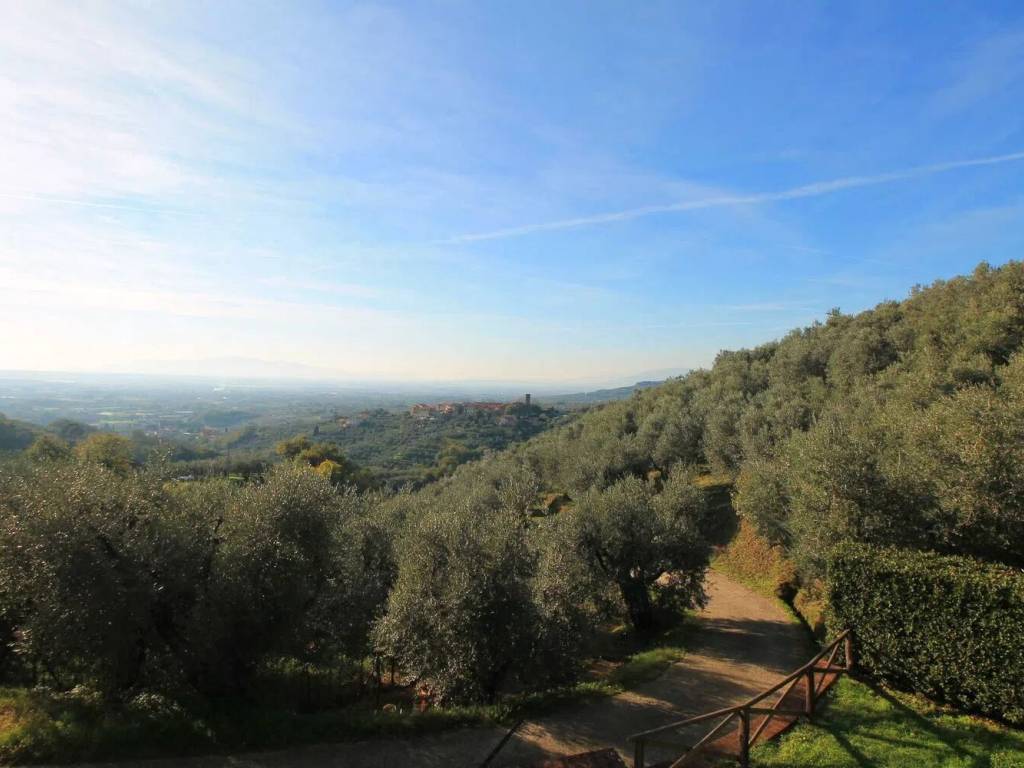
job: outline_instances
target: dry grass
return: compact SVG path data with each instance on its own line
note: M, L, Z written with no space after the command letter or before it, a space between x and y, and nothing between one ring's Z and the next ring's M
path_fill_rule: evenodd
M791 596L796 579L796 566L787 558L781 547L772 545L758 533L755 526L747 520L741 519L735 536L730 543L719 551L712 562L714 567L757 592L770 597Z

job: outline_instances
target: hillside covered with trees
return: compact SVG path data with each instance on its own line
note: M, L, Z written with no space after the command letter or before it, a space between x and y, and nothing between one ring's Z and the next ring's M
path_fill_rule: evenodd
M734 506L745 522L795 564L794 587L826 592L835 545L882 546L964 557L996 569L1024 566L1024 264L1012 263L996 270L981 264L971 276L916 289L907 299L852 316L833 311L825 320L755 349L721 353L712 366L599 408L508 450L460 466L419 490L385 491L334 485L314 444L286 445L283 464L241 485L220 479L183 482L158 461L141 468L86 452L35 451L0 468L0 667L11 681L44 671L51 686L87 683L109 701L130 702L150 691L174 699L251 695L269 669L285 661L336 669L373 657L388 659L442 703L493 702L513 692L544 690L576 680L589 660L588 643L600 628L621 620L637 635L654 630L666 615L702 604L705 570L730 521L709 474L734 484ZM1013 720L1020 715L1007 701L986 702L985 710Z
M496 405L487 409L457 408L449 412L410 413L409 408L379 408L341 415L326 403L269 404L265 413L253 406L251 412L209 410L181 422L163 420L157 425L114 432L89 424L61 417L43 425L0 416L0 457L29 449L35 439L45 434L72 448L95 432L113 435L124 444L138 467L156 459L173 464L178 477L227 477L242 480L262 474L282 458L277 446L300 435L361 470L361 484L398 489L408 485L418 487L451 473L457 466L524 441L548 429L572 420L581 412L515 402Z
M885 303L853 317L834 310L824 321L758 348L720 353L711 369L698 371L601 409L566 428L537 438L516 453L541 476L543 485L576 493L609 487L622 478L666 470L677 464L695 464L736 477L736 508L773 542L783 544L797 559L803 577L820 575L827 546L838 539L959 553L1016 565L1024 565L1024 463L1024 354L1024 264L1011 263L997 270L981 264L972 275L915 289L906 301Z
M553 408L512 402L497 410L466 409L449 413L412 414L407 410L374 409L344 416L322 417L275 424L252 423L217 435L206 435L196 442L197 449L208 454L185 466L184 470L198 475L248 473L254 462L272 463L277 443L303 433L311 442L331 443L351 461L361 467L379 484L395 490L407 485L420 486L450 473L459 465L526 440L572 418L573 414Z

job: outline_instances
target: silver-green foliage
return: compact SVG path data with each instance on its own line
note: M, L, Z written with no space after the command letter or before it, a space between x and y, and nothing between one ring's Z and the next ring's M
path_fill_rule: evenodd
M387 556L366 558L366 536L355 535L363 513L357 496L337 492L328 481L305 468L286 465L269 474L263 482L238 488L226 482L174 483L161 476L159 469L123 472L86 460L49 462L0 471L0 608L18 656L51 672L60 683L86 678L112 695L148 686L186 685L209 694L242 691L259 662L270 654L304 654L318 644L359 651L366 641L343 631L348 615L374 616L386 590L372 581L387 577ZM321 610L329 595L335 601L331 613Z
M654 609L659 603L676 607L693 607L704 602L703 580L710 552L705 530L708 514L708 501L705 492L693 484L693 474L680 466L660 490L654 482L629 475L604 490L593 489L582 496L572 513L571 542L594 571L603 575L620 593L634 628L649 630L654 625Z
M573 676L579 664L579 648L591 626L584 592L589 583L578 579L572 554L549 549L550 538L533 536L525 509L536 493L536 482L524 468L500 461L475 471L458 472L448 488L427 499L398 545L398 575L389 598L387 612L375 629L378 648L397 659L402 668L427 680L442 699L450 701L491 701L509 684L535 689Z

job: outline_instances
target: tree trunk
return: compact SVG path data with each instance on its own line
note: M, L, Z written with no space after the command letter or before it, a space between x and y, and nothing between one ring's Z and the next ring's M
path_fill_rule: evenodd
M631 580L620 583L620 590L628 611L631 622L635 630L642 632L650 631L654 624L653 608L651 604L649 591L646 584L641 581Z

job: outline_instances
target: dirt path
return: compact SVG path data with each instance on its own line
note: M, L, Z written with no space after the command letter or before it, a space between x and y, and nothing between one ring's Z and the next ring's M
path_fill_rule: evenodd
M694 632L692 650L657 679L621 695L574 706L521 725L491 762L489 768L525 767L540 759L613 746L625 757L629 754L627 735L692 715L734 704L754 694L802 664L811 653L805 633L777 604L714 572L709 574L709 604L698 616L699 628ZM109 765L119 768L363 768L478 768L506 734L503 729L476 727L416 738L351 742L248 755L142 761ZM667 759L675 755L648 750L649 760Z
M613 746L625 757L631 757L631 748L626 739L630 734L744 701L802 664L811 654L805 631L788 616L778 604L717 573L709 573L709 604L698 616L699 628L694 632L692 650L657 679L621 695L564 710L522 725L491 764L492 768L506 768L527 765L540 759ZM650 762L679 757L650 747L647 754Z

